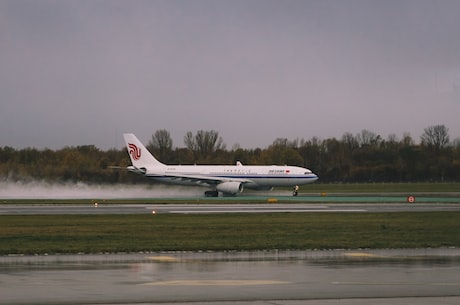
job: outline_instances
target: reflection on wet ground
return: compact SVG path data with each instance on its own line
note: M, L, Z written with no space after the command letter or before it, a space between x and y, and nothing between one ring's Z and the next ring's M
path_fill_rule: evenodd
M225 301L232 302L262 300L292 300L423 297L460 296L460 248L442 249L380 250L288 251L232 252L201 252L80 255L26 256L0 257L0 304L29 304L52 303L71 304L86 303L140 303Z

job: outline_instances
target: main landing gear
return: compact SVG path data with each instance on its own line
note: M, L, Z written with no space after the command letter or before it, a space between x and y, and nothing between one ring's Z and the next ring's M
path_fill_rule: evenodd
M218 197L218 191L205 191L205 197Z
M292 196L294 196L294 197L298 195L299 186L298 185L294 186L294 187L293 191Z

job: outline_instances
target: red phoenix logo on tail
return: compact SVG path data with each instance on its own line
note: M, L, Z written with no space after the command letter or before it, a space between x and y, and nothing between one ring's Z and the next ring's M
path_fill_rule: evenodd
M141 149L136 146L135 144L130 143L128 144L129 150L129 154L131 155L132 159L137 161L138 160L141 158Z

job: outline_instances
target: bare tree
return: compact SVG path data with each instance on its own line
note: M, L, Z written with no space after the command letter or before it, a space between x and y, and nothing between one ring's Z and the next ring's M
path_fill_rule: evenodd
M353 136L353 134L349 132L345 132L342 136L342 142L346 148L350 151L352 151L358 147L359 147L359 142L358 137Z
M218 132L214 130L208 131L199 130L196 135L195 137L199 152L203 155L206 155L211 153L222 148L222 144L223 142L221 137L219 137L219 133Z
M197 155L196 157L206 158L210 156L210 155L218 150L225 149L225 145L223 143L222 137L220 137L218 132L214 130L209 131L199 130L194 137L192 132L188 132L184 138L185 145Z
M197 151L197 147L195 139L192 132L190 130L189 133L188 131L184 137L184 143L188 149L195 153Z
M428 147L432 147L437 151L438 151L442 148L447 146L449 144L449 140L448 129L445 125L433 125L435 126L431 126L424 129L424 132L421 137L422 144L428 146Z
M164 162L166 162L172 150L172 147L173 143L170 134L167 130L163 129L160 129L155 132L152 136L152 137L147 146L148 149L158 156L158 158Z
M403 144L405 146L410 146L414 145L414 141L411 136L410 133L406 132L403 135L403 139L401 140L401 144Z
M375 146L381 143L382 140L380 135L366 129L363 129L357 136L358 141L361 146Z
M288 148L293 148L295 149L299 147L299 139L291 140L293 141L286 139L288 138L278 138L274 140L271 146L277 147Z

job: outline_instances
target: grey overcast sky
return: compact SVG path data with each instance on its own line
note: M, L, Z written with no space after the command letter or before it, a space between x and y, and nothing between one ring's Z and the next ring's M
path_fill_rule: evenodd
M228 148L238 143L243 148L267 148L276 138L301 139L340 137L346 132L355 134L366 128L384 137L394 133L400 140L407 131L417 143L425 127L440 124L447 126L452 140L460 137L460 0L436 0L335 0L301 1L239 0L148 1L60 0L0 0L0 147L9 146L19 149L29 147L58 149L62 147L93 144L102 149L122 148L122 132L133 132L146 143L157 129L167 129L171 134L175 147L184 147L183 138L187 131L214 130L219 132Z

